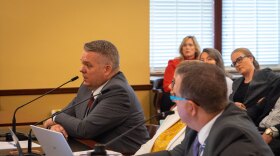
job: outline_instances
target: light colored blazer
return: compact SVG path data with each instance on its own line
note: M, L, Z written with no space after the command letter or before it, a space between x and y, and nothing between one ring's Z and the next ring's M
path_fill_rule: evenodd
M176 122L180 120L180 118L178 114L177 107L177 106L172 109L176 112L172 115L167 116L166 118L160 126L156 133L153 137L153 138L149 140L149 141L142 145L140 149L135 153L135 155L139 155L147 153L150 153L155 142L155 141L158 137L161 134L166 130L176 123ZM184 139L186 127L184 127L170 142L167 147L166 150L172 150L176 145L180 144L183 139Z

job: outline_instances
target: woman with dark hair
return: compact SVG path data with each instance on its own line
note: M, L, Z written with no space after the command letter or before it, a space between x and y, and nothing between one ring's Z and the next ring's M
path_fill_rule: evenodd
M205 63L214 64L221 68L224 72L226 76L227 88L227 92L228 98L232 91L232 84L233 82L230 75L225 71L224 63L222 57L220 53L217 49L211 48L204 48L202 52L199 57L199 60Z

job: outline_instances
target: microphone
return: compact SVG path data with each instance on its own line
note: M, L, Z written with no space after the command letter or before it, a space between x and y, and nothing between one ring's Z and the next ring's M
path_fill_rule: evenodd
M89 97L69 107L64 109L61 111L55 113L41 121L38 122L34 124L34 126L38 125L51 118L53 118L53 117L62 113L79 105L82 103L83 103L91 98L93 98L97 96L102 95L110 91L110 89L104 89L104 90L97 94L93 95L92 95ZM33 153L32 152L32 133L31 135L32 130L31 128L28 134L28 151L27 155L37 155Z
M110 141L105 144L97 144L94 146L94 150L95 151L91 152L91 156L101 155L105 155L107 154L105 149L106 147L107 146L111 144L122 137L126 135L130 132L147 122L153 119L154 118L165 118L167 116L176 113L173 111L165 111L153 116L146 120L138 124L122 134Z
M80 77L76 76L74 77L68 81L59 86L58 87L51 90L45 93L30 101L16 108L13 115L12 122L12 130L16 135L19 139L20 140L26 140L27 138L24 134L20 133L16 133L16 114L19 109L35 101L52 92L60 88L66 84L70 82L72 82L78 79ZM6 136L6 141L12 141L12 135L9 133L7 133Z

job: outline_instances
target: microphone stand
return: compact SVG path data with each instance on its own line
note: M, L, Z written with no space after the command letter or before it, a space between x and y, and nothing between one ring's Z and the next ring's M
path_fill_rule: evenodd
M24 134L20 133L17 133L16 130L16 114L19 109L37 100L38 99L39 99L48 94L60 88L66 84L70 82L72 82L78 79L80 77L76 76L74 77L70 80L64 83L56 88L53 89L45 93L30 101L16 108L16 109L13 114L12 123L12 130L16 135L19 139L20 140L26 140L27 138ZM6 136L6 141L12 141L12 135L9 133L7 133Z
M159 118L164 118L168 115L174 114L174 111L165 111L167 112L163 112L153 116L148 119L141 122L132 128L122 134L110 141L105 144L97 144L94 146L94 150L95 151L91 152L91 156L106 156L107 154L106 149L105 151L106 146L110 145L111 144L125 135L126 135L130 132L134 130L140 126L156 117Z
M70 109L88 100L94 96L90 96L90 97L80 102L65 109L59 112L55 113L49 117L45 118L45 119L34 124L34 126L38 125L53 117L62 113L65 112L65 111ZM24 155L31 156L35 156L39 154L37 154L32 152L32 130L31 128L28 134L28 149L27 154ZM101 94L102 93L95 95L96 96Z
M66 108L59 112L54 113L54 114L49 117L45 118L45 119L34 124L34 126L38 125L51 118L53 118L53 117L62 113L77 106L78 105L79 105L84 102L90 99L91 98L104 94L109 91L110 91L110 89L106 89L97 94L93 95L90 96L90 97L83 100L73 105L68 107L69 108ZM39 155L37 154L32 152L32 133L31 135L32 130L31 128L28 134L28 151L26 155L29 156L30 156Z

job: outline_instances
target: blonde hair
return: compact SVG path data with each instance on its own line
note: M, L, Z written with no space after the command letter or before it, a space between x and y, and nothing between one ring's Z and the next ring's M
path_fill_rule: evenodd
M184 45L186 41L186 40L191 39L192 39L195 47L195 59L197 59L200 54L201 50L200 49L199 42L198 44L197 40L195 36L186 36L182 41L180 45L179 50L181 57L184 57L182 51Z

